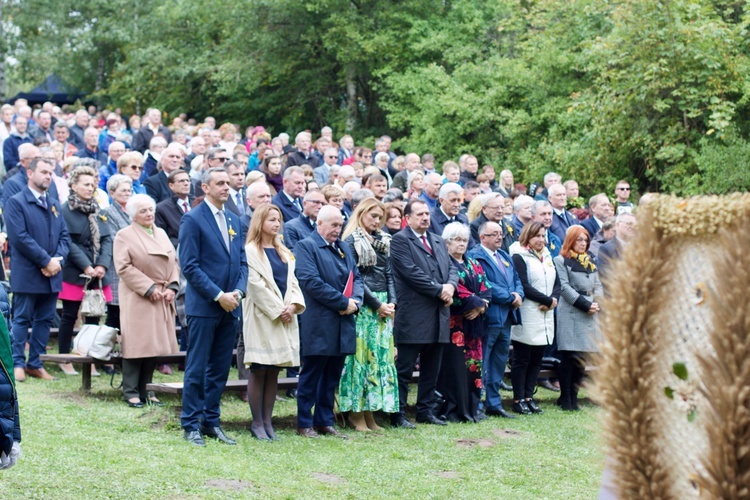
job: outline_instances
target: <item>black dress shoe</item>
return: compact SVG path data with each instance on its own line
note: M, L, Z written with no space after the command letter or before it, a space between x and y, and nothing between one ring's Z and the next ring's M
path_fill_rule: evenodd
M286 391L286 395L287 397L296 399L297 395L297 389L289 389Z
M502 390L509 391L513 391L512 386L503 381L501 381L500 385L500 389Z
M525 400L521 400L513 403L512 407L512 411L519 414L529 415L533 413L532 412L527 405Z
M496 410L494 409L489 409L485 411L486 415L492 416L496 416L508 419L513 419L518 418L514 415L512 415L505 411L505 410L501 408Z
M298 428L297 430L297 434L303 437L308 438L319 438L319 435L312 429L314 428Z
M193 445L201 447L206 447L205 443L200 432L196 430L190 431L184 430L184 439Z
M439 425L443 426L448 425L446 421L442 420L431 414L429 414L424 416L415 418L417 423L421 423L435 425Z
M538 386L554 392L559 392L560 390L559 388L554 385L547 379L537 383Z
M398 414L398 416L391 418L391 425L394 427L399 427L407 429L416 429L416 426L408 420L407 420L405 416Z
M213 427L209 427L201 426L201 432L204 436L213 438L218 440L228 445L236 445L236 441L229 438L219 426Z
M320 435L328 435L338 437L342 439L348 439L348 437L337 430L332 426L321 426L319 427L315 427L315 431Z
M532 413L541 414L544 412L541 409L537 404L533 399L526 400L526 404L529 409L530 409Z

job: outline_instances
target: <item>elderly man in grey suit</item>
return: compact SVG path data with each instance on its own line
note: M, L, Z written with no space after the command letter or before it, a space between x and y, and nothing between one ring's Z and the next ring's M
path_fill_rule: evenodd
M417 357L420 356L420 373L417 400L416 422L438 425L447 425L434 414L434 394L442 356L443 346L450 341L449 324L450 313L449 309L458 281L457 271L452 263L443 238L429 231L431 220L429 206L423 200L413 199L406 205L405 210L408 226L393 236L391 244L391 255L398 305L394 325L394 335L398 350L396 365L398 376L400 411L392 416L392 424L399 427L414 428L405 415L409 385Z

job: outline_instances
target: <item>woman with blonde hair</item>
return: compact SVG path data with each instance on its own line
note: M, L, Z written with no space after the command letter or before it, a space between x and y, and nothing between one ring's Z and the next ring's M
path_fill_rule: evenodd
M423 190L424 186L424 172L417 170L410 172L407 178L407 191L404 196L406 200L414 199L415 198L419 198Z
M349 422L359 431L379 430L373 416L374 410L389 413L399 412L399 404L392 321L395 313L396 302L395 287L391 271L390 248L391 236L382 230L386 215L385 205L373 197L363 200L356 208L341 238L351 247L357 259L357 264L364 283L364 302L356 319L356 353L346 357L343 374L339 386L339 407L342 412L349 411Z
M277 378L281 367L294 367L300 365L300 348L297 316L305 310L305 302L295 275L295 260L291 251L284 246L279 236L283 219L280 209L273 204L260 205L254 212L248 231L245 250L249 269L248 278L248 297L253 298L243 302L243 337L245 348L244 364L250 369L247 393L252 415L251 434L259 440L272 440L276 438L271 419L277 392Z
M131 151L125 153L118 158L117 165L118 174L122 174L131 178L132 182L132 194L147 194L145 186L141 184L140 180L143 170L144 157L139 151Z

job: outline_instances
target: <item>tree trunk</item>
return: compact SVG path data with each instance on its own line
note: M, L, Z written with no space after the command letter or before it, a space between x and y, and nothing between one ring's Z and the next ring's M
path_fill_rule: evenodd
M356 71L356 64L350 63L346 69L347 107L346 105L347 112L345 128L347 133L353 133L356 124L357 114L357 94Z

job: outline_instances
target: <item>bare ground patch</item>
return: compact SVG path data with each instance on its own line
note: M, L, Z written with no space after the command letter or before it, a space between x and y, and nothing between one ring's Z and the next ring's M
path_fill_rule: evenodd
M519 437L523 435L523 433L519 431L510 429L494 429L492 432L497 436L503 438L512 438Z
M483 448L488 448L494 446L495 442L489 439L455 439L456 443L459 448L472 448L476 447Z
M314 478L322 482L332 484L345 484L346 480L339 476L332 474L317 472L311 473Z
M249 481L226 479L213 479L207 480L204 484L206 487L220 489L226 491L243 491L254 487L253 483Z

